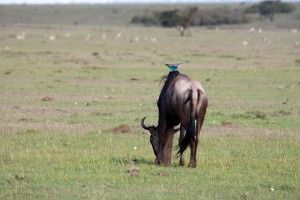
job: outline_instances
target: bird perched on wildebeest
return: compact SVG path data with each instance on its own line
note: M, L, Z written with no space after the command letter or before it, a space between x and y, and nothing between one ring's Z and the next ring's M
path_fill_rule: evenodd
M169 67L169 69L173 71L177 71L179 67L180 64L183 64L181 63L178 63L174 64L164 64Z

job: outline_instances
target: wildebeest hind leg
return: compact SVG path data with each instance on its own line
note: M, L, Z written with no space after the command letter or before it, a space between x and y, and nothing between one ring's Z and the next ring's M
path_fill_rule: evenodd
M196 166L196 155L198 142L198 138L196 136L194 137L193 137L191 142L190 149L191 149L190 160L188 167L192 167L195 168Z
M186 132L183 126L181 124L180 127L180 132L179 143L182 141L185 135L185 131ZM183 153L180 153L179 167L180 166L184 166L184 157Z
M190 145L191 152L189 165L187 166L192 167L196 167L197 163L196 157L198 144L200 135L201 125L202 121L198 119L195 120L197 120L196 125L196 136L193 137Z

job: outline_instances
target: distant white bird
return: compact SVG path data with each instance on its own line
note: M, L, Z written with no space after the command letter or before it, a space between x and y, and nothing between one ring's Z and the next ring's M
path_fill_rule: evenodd
M153 42L157 42L157 38L155 37L153 37L149 39L151 40L149 41Z
M86 41L89 41L91 38L92 37L91 34L87 34L85 38Z
M118 33L115 38L115 40L119 40L117 39L121 38L122 34L120 33Z
M26 35L26 33L25 32L20 32L22 33L18 33L16 36L16 37L18 40L22 40L25 39Z
M298 29L296 27L295 29L291 29L290 32L293 33L298 33Z
M251 28L250 28L248 32L252 34L255 33L256 29L253 27Z
M56 39L56 35L49 35L48 39L51 41L55 41Z
M244 41L241 43L245 46L249 45L248 44L248 41Z

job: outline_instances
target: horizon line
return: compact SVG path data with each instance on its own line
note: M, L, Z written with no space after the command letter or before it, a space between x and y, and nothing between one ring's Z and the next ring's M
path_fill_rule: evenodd
M55 0L53 1L44 2L38 1L28 2L24 1L10 2L0 2L0 5L64 5L79 4L77 5L84 4L91 4L89 5L98 4L191 4L195 3L204 4L218 4L239 3L256 3L264 1L265 0L153 0L101 0L96 0L92 1L86 0L79 1L81 0L75 0L63 1L63 2ZM295 3L300 2L300 0L282 0L282 2L293 3Z

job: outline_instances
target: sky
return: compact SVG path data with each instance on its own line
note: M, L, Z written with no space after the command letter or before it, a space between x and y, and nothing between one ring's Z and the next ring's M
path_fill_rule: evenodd
M179 3L192 2L206 3L208 2L213 3L217 3L238 2L257 2L260 0L0 0L0 4L62 4L77 3L75 4L84 3L92 4L95 3L132 3L136 2L143 3L158 3L156 2L164 3L168 3L175 2ZM300 2L300 0L282 0L285 1L295 1Z

